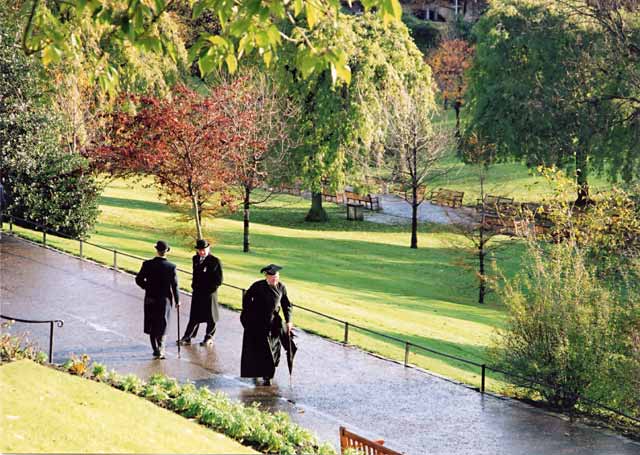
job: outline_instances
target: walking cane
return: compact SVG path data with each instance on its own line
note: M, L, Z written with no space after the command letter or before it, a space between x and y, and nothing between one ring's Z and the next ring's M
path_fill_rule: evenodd
M182 357L181 356L181 352L180 335L181 331L180 330L180 307L178 306L176 307L177 313L177 337L178 343L177 341L178 351L178 358Z

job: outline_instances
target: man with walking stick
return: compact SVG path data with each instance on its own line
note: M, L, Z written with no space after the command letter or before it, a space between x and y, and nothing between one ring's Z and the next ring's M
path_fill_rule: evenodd
M159 359L165 359L165 341L171 313L172 300L178 310L180 306L176 265L168 261L165 256L171 249L165 241L160 240L155 245L156 257L143 262L141 269L137 275L135 280L138 286L145 290L144 305L144 333L149 334L154 358Z
M195 246L196 253L192 259L192 295L189 321L184 334L177 345L190 345L192 339L196 336L200 323L206 323L206 331L201 346L211 345L216 329L216 324L219 318L217 291L223 280L222 264L218 258L210 254L210 245L205 239L198 239Z

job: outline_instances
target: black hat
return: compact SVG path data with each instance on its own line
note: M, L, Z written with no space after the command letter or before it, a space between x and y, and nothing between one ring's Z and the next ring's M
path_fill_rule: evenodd
M197 249L204 249L210 246L210 245L206 240L202 239L198 239L194 248Z
M259 273L265 273L269 275L275 275L278 271L282 269L282 267L274 264L269 264L261 269Z
M170 251L170 248L167 242L160 240L156 242L155 248L156 250L162 253L162 252L166 252Z

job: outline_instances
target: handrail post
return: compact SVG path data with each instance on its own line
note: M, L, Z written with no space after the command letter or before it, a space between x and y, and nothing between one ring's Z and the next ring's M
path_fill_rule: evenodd
M114 270L118 270L117 261L117 251L115 248L113 251L113 266Z
M410 345L409 341L408 343L407 341L405 344L405 351L404 362L404 366L407 367L409 363Z
M484 364L482 364L482 368L481 387L481 393L483 393L484 395L485 389L486 365Z
M349 323L345 321L344 335L344 339L343 343L345 344L349 344L348 343L349 327Z
M9 232L12 233L13 233L13 216L9 215Z
M80 259L83 259L83 240L81 239L79 239L79 253Z
M50 321L50 331L49 350L49 363L52 363L53 340L54 321Z

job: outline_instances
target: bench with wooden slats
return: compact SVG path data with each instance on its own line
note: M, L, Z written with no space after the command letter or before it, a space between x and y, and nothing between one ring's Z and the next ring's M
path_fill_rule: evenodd
M429 201L434 204L452 207L452 208L461 207L464 195L464 192L451 190L442 188L438 188L438 189L430 192Z
M345 191L344 195L347 204L362 205L367 208L373 211L380 211L380 204L378 196L372 196L369 194L365 196L349 191Z
M384 441L372 441L358 435L347 430L343 427L340 427L340 439L341 453L350 448L357 450L359 454L368 455L402 455L401 453L388 448L383 445Z

